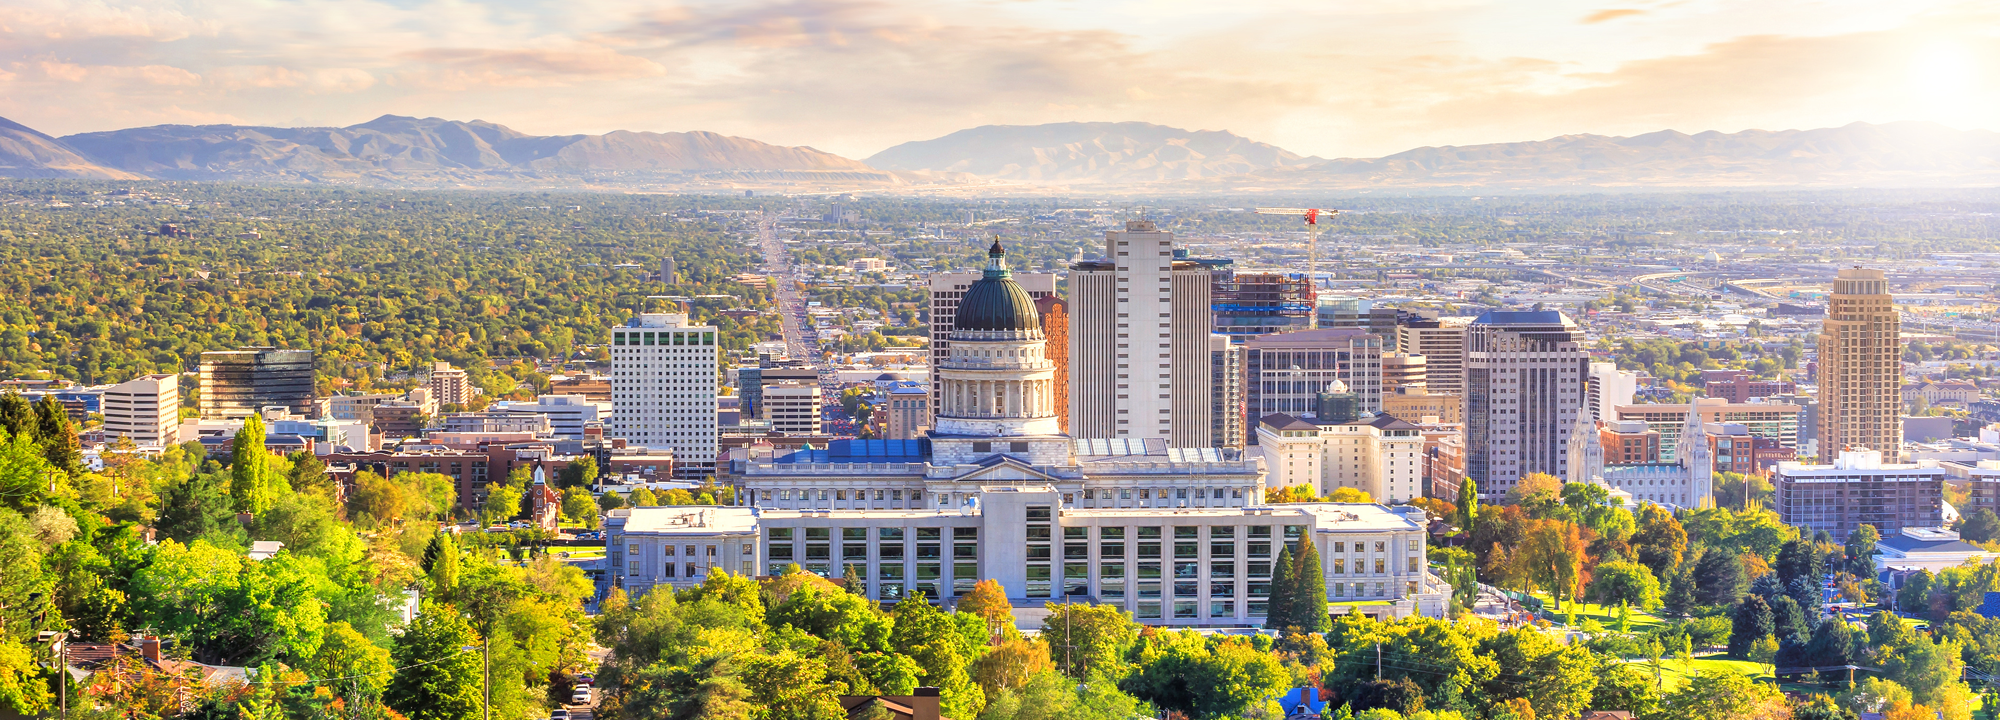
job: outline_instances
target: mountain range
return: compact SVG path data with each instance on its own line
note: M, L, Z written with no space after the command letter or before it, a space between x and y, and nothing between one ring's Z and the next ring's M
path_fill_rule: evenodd
M2000 184L2000 133L1909 121L1804 130L1681 133L1669 130L1628 137L1576 134L1536 141L1418 148L1379 158L1311 158L1223 130L1187 130L1140 122L984 126L897 145L859 162L809 147L786 147L708 132L613 132L601 135L534 136L489 122L386 116L345 128L165 125L55 137L0 118L0 177L350 183L413 186L581 185L610 187L827 186L886 189L901 186L1050 186L1170 192L1410 188L1520 189L1652 187L1933 186Z

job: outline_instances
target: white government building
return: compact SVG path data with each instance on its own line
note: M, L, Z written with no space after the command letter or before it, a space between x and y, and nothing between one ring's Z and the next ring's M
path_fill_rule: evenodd
M1034 303L1011 278L997 242L983 278L968 287L957 309L948 357L935 370L942 401L932 430L917 440L834 441L829 447L780 453L758 447L717 469L747 503L742 507L653 507L615 510L607 517L607 583L637 594L658 587L698 584L712 568L745 574L773 574L793 563L825 577L854 577L876 601L893 602L915 593L947 603L990 577L1025 607L1062 599L1120 605L1144 624L1235 627L1261 625L1270 594L1271 565L1286 544L1311 541L1319 548L1331 612L1358 612L1381 616L1444 615L1451 588L1426 569L1426 513L1419 508L1358 504L1262 505L1264 473L1257 459L1213 448L1173 448L1160 438L1076 439L1062 433L1055 417L1052 370Z

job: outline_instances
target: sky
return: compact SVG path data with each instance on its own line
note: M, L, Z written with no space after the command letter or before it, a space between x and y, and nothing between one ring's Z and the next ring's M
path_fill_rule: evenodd
M389 114L496 122L530 134L705 130L862 158L894 145L980 125L1089 121L1144 121L1190 129L1227 130L1308 156L1374 157L1422 146L1539 140L1566 134L1808 129L1860 122L1931 121L1962 129L2000 129L2000 4L1916 0L695 0L7 0L0 4L0 115L56 136L164 123L342 126Z

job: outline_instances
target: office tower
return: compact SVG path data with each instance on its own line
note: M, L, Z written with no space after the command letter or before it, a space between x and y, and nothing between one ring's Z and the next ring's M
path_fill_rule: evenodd
M1821 457L1838 457L1843 450L1865 449L1882 452L1882 462L1894 464L1902 458L1900 417L1901 357L1899 318L1888 293L1884 271L1856 267L1840 270L1834 282L1818 344L1820 418L1818 451Z
M1797 448L1802 437L1807 431L1802 423L1804 415L1801 406L1768 402L1732 404L1721 398L1693 398L1693 404L1701 423L1736 423L1745 425L1751 435L1773 439L1785 448ZM1675 462L1682 424L1689 411L1689 404L1636 404L1611 406L1611 419L1643 421L1661 434L1662 462Z
M1614 363L1590 363L1587 404L1591 420L1601 422L1610 420L1616 406L1631 404L1637 385L1637 373L1619 371Z
M1222 270L1214 273L1211 293L1213 322L1216 331L1239 343L1251 336L1312 329L1315 304L1315 290L1302 274L1266 273L1244 273Z
M625 438L633 446L671 450L675 456L675 474L688 480L713 475L718 450L717 409L717 335L715 327L693 325L685 314L646 313L611 328L614 408L610 436Z
M199 408L202 417L210 419L241 419L260 412L265 407L283 407L290 413L309 417L316 416L314 354L309 350L285 350L266 347L202 353L199 369Z
M1067 301L1058 296L1051 295L1035 299L1036 306L1045 340L1045 355L1055 366L1055 404L1060 426L1065 433L1070 432L1069 331L1070 319Z
M139 447L164 447L178 443L179 409L178 376L173 374L145 375L107 388L102 393L100 407L104 420L103 428L106 438L126 437Z
M1211 306L1211 271L1204 262L1174 259L1172 233L1160 230L1149 220L1128 221L1124 230L1106 232L1105 260L1076 263L1071 273L1071 370L1072 434L1081 437L1134 438L1166 438L1172 447L1211 447L1208 339L1213 321Z
M910 440L918 438L931 424L929 412L929 392L924 388L913 383L894 386L887 391L887 421L884 426L884 439L897 440Z
M1421 355L1425 357L1427 387L1431 393L1462 395L1464 390L1465 337L1470 318L1413 318L1397 328L1393 343L1397 352Z
M956 310L969 286L983 277L983 273L934 273L929 276L929 328L931 339L929 351L931 410L933 417L937 413L942 398L940 385L937 381L936 369L949 353L950 337L954 323ZM1057 276L1051 273L1019 273L1010 276L1033 299L1056 296Z
M1255 337L1244 341L1245 361L1246 427L1255 427L1263 414L1282 413L1300 417L1317 414L1318 395L1337 379L1341 381L1359 398L1359 411L1380 412L1382 399L1381 359L1382 339L1359 328L1330 328Z
M762 418L770 423L773 431L793 435L817 435L822 433L822 391L816 382L811 383L788 381L763 386Z
M820 372L800 361L785 360L756 367L738 368L738 378L739 408L745 418L763 418L763 391L766 386L786 382L818 383Z
M1365 328L1368 324L1368 316L1372 306L1372 301L1362 298L1334 295L1320 295L1316 298L1315 319L1315 327L1323 329L1342 327L1358 327Z
M663 258L660 262L660 278L663 283L670 285L677 284L677 264L674 257L670 256Z
M1468 325L1465 348L1465 400L1467 477L1477 482L1483 496L1504 496L1524 474L1543 473L1566 478L1569 453L1567 439L1580 414L1587 418L1584 393L1588 362L1582 330L1559 311L1489 311Z
M1427 363L1423 355L1400 352L1384 352L1381 356L1382 380L1384 393L1408 386L1427 387Z
M1798 526L1809 533L1824 530L1841 539L1862 524L1872 525L1886 538L1906 527L1934 528L1944 526L1944 487L1949 471L1941 467L1885 462L1881 451L1840 450L1831 464L1778 463L1771 475L1774 508L1784 524ZM1829 322L1841 314L1829 307Z
M1244 352L1242 346L1232 342L1231 336L1218 333L1211 336L1210 347L1211 433L1214 447L1243 450L1247 441L1245 429L1245 405L1247 398L1243 384L1244 370Z
M453 367L449 362L436 361L426 384L435 400L441 405L454 405L462 407L469 406L475 393L465 371Z

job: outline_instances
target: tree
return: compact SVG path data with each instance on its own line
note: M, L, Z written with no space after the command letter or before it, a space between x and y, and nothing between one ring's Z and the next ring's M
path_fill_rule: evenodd
M557 481L558 487L566 489L584 487L594 483L598 477L599 471L594 457L585 455L567 464L558 472Z
M260 514L270 506L271 500L266 474L269 456L265 446L265 426L260 416L254 414L246 418L244 425L233 438L231 449L231 479L230 494L238 513Z
M1939 705L1949 691L1960 687L1965 665L1961 645L1950 639L1934 643L1928 637L1912 635L1907 642L1884 648L1882 667L1886 677L1909 689L1916 702L1934 706Z
M190 475L179 481L167 485L161 496L161 508L155 528L161 538L177 540L186 543L198 538L227 531L235 525L232 502L220 474L203 472Z
M1055 670L1049 651L1040 639L1032 640L1015 637L999 641L973 663L972 674L988 698L996 698L1004 691L1016 690L1024 686L1036 675Z
M846 717L832 687L827 681L827 665L821 658L805 657L786 651L774 654L755 654L742 658L741 676L745 687L758 702L752 716L779 720L842 720Z
M1832 698L1822 695L1813 695L1805 702L1793 708L1793 720L1859 720L1859 716L1851 710L1839 706Z
M1961 538L1971 542L1990 542L2000 538L2000 515L1990 508L1980 508L1966 517L1960 530Z
M1847 571L1858 576L1866 577L1874 574L1873 557L1877 553L1876 544L1881 538L1876 528L1869 524L1862 524L1850 532L1845 544Z
M342 678L337 682L328 683L328 688L345 699L351 705L368 706L378 702L392 677L391 652L375 645L345 622L334 622L327 625L324 640L314 655L301 664L301 668L315 678Z
M642 486L632 491L627 499L627 504L633 507L647 507L658 506L659 502L656 498L654 493L648 488Z
M1929 614L1929 601L1933 576L1928 570L1920 570L1905 579L1904 585L1898 592L1896 598L1897 609L1904 613L1915 614Z
M1539 630L1532 628L1519 628L1496 635L1482 643L1480 650L1509 675L1496 675L1482 688L1489 698L1522 698L1528 700L1536 717L1569 718L1585 709L1597 686L1598 661L1595 655L1581 645L1563 645Z
M1372 496L1365 491L1356 488L1342 487L1334 490L1328 497L1328 502L1339 503L1360 503L1365 504L1374 502Z
M1280 552L1273 566L1273 573L1271 585L1272 591L1267 604L1266 628L1283 631L1294 618L1293 610L1295 583L1293 574L1296 570L1296 562L1290 547L1286 546Z
M1041 636L1047 639L1050 657L1058 671L1070 677L1082 680L1097 675L1117 677L1125 673L1125 654L1138 640L1141 631L1130 615L1114 605L1090 604L1048 603L1044 606L1050 613L1044 622Z
M1560 496L1563 485L1560 479L1546 473L1528 473L1520 478L1508 493L1509 501L1528 509L1532 515L1539 509L1551 507L1560 504Z
M455 609L426 602L417 616L397 639L392 650L392 660L398 669L385 689L386 704L412 720L472 720L480 715L482 704L482 679L480 658L473 647L479 644L471 628Z
M1588 579L1586 569L1591 561L1580 527L1572 523L1550 520L1537 520L1531 525L1524 545L1516 555L1516 559L1537 584L1547 589L1559 609L1565 599L1575 600Z
M1309 535L1299 543L1300 549L1290 580L1292 584L1288 610L1291 615L1287 626L1301 628L1310 633L1324 633L1330 629L1330 622L1321 557L1317 549L1317 544Z
M572 487L563 492L561 507L564 518L574 522L583 522L586 528L595 528L598 520L598 505L589 492L581 487Z
M1830 667L1850 664L1852 659L1851 654L1854 643L1854 636L1845 623L1840 621L1821 621L1815 629L1806 650L1809 665L1816 667ZM1840 677L1839 682L1845 683L1845 677Z
M79 439L67 412L54 395L45 395L35 405L34 410L36 430L33 436L43 452L45 460L56 469L72 477L84 475Z
M1661 600L1659 583L1649 568L1638 563L1623 561L1601 563L1594 571L1586 598L1591 602L1603 605L1626 605L1649 611L1659 607Z
M1698 604L1698 600L1695 576L1695 563L1684 562L1666 578L1666 587L1662 601L1663 610L1673 615L1684 617L1690 614Z
M1006 596L1004 587L996 580L990 578L976 583L971 593L959 600L956 608L957 612L974 614L985 620L989 637L998 637L1003 629L1013 623L1011 603Z
M1460 512L1459 525L1461 530L1468 534L1473 532L1480 516L1479 498L1477 484L1472 478L1464 478L1460 485L1457 506Z
M1687 535L1680 522L1669 513L1655 504L1647 503L1639 506L1635 519L1637 528L1630 541L1638 562L1648 567L1657 578L1667 578L1681 566L1687 549Z
M457 588L460 562L458 547L449 534L440 532L433 535L424 551L420 566L430 587L431 592L441 598L450 598Z
M483 522L489 526L497 525L516 518L521 514L520 505L524 496L523 487L504 483L489 483L485 504L482 509Z
M984 705L983 692L970 679L968 672L973 648L968 648L951 617L931 605L920 593L905 597L893 609L894 624L889 643L894 650L911 658L922 669L925 683L939 688L945 714L954 717L974 717Z
M1162 710L1179 712L1198 719L1238 716L1253 705L1281 692L1290 680L1282 665L1269 653L1257 650L1247 638L1217 638L1212 642L1191 631L1153 633L1137 650L1138 668L1121 683L1121 688L1138 698L1149 701Z
M1701 605L1712 606L1725 604L1740 596L1747 581L1747 575L1738 556L1718 548L1704 551L1695 569L1694 578L1697 600Z
M1752 644L1772 634L1774 625L1771 609L1764 599L1755 595L1749 595L1742 598L1733 611L1733 625L1728 644L1728 651L1731 656L1740 659L1749 659Z
M208 664L248 665L274 659L300 661L316 652L321 641L326 608L314 590L323 578L314 573L318 565L286 552L262 561L246 561L238 551L217 547L199 539L186 546L172 540L159 543L150 564L133 576L131 593L136 611L153 620L154 627L191 645L195 659Z
M1703 720L1783 720L1792 716L1782 693L1770 686L1754 682L1746 675L1730 671L1710 670L1688 680L1687 684L1662 698L1660 717L1699 718Z
M55 703L50 684L41 677L40 668L34 657L34 653L24 644L12 639L0 639L0 708L22 716L35 716L49 711Z
M626 506L625 498L619 495L616 491L607 490L597 499L599 507L602 511L607 513L611 510L617 509Z
M1045 672L1031 676L1025 685L1015 690L1003 690L995 695L979 720L1127 720L1131 718L1151 716L1150 709L1134 698L1118 690L1115 683L1104 677L1081 684L1059 673Z

